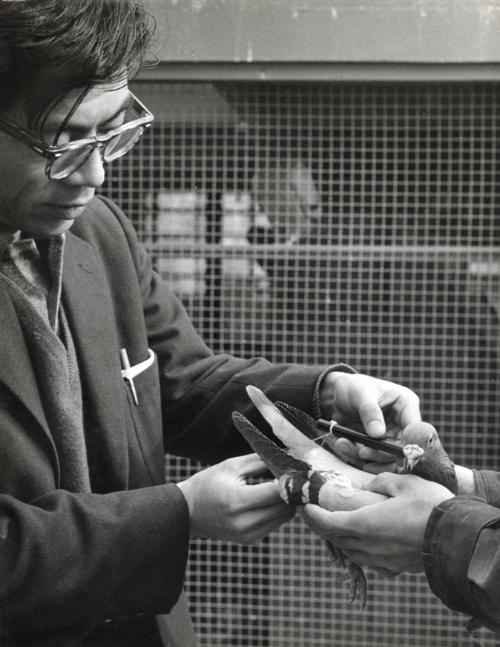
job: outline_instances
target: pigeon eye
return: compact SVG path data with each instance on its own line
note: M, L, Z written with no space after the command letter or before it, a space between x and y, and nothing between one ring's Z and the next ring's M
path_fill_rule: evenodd
M428 439L427 444L428 446L432 445L434 440L432 436Z

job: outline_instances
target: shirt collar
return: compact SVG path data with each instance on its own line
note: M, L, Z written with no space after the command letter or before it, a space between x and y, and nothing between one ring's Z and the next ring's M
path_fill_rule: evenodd
M29 252L36 258L40 256L34 239L23 235L21 231L19 230L13 233L2 230L0 230L0 259L4 260L17 257L20 253Z
M40 253L36 241L31 237L24 235L21 230L14 232L8 231L0 228L0 261L15 258L22 253L27 253L31 254L32 258L36 259L40 258ZM59 244L63 244L65 237L64 233L53 238L58 240Z

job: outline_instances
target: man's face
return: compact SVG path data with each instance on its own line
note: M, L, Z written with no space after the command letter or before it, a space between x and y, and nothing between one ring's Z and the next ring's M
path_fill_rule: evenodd
M96 188L103 183L105 174L99 149L95 149L83 165L65 178L58 180L50 180L45 173L46 159L6 133L0 132L0 230L14 232L21 229L25 234L38 238L48 237L60 234L69 229L93 196ZM105 85L91 89L71 117L58 139L57 144L102 134L121 125L129 95L128 87L123 81L113 84ZM42 136L45 144L52 144L54 137L75 103L80 91L75 90L68 93L52 108L44 122ZM5 118L31 132L27 116L28 110L22 100L4 113Z

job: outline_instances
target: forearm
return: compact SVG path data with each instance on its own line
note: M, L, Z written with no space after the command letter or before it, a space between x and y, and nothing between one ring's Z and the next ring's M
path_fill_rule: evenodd
M324 367L271 363L262 358L244 359L225 354L214 355L198 334L179 300L153 270L149 259L136 240L132 231L124 224L134 258L141 287L149 346L157 355L161 389L161 403L164 426L164 440L167 451L207 462L216 462L237 454L247 453L249 448L232 426L232 411L239 410L256 422L259 418L245 391L246 385L251 384L263 389L272 400L283 400L319 418L321 412L319 388Z
M316 417L320 416L319 384L321 380L322 366L274 365L263 359L243 360L225 355L203 359L190 369L193 373L190 387L177 402L164 410L164 422L168 429L167 447L171 452L210 462L216 462L237 454L247 453L251 450L232 425L232 412L238 410L257 425L262 424L262 419L252 404L245 390L246 385L253 385L263 390L272 401L284 401Z
M176 486L166 485L104 495L74 494L59 490L43 496L28 505L6 496L0 497L0 631L27 639L41 635L80 629L85 630L112 618L139 613L166 613L175 602L181 590L188 548L189 526L187 508L184 498Z

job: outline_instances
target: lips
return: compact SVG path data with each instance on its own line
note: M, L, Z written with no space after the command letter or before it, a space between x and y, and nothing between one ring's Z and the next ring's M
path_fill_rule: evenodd
M74 221L83 213L86 203L70 203L66 204L46 203L44 213L45 218L49 220L57 220Z
M86 203L82 204L78 203L73 203L75 204L49 204L48 206L55 208L68 210L71 209L81 208L86 206Z

